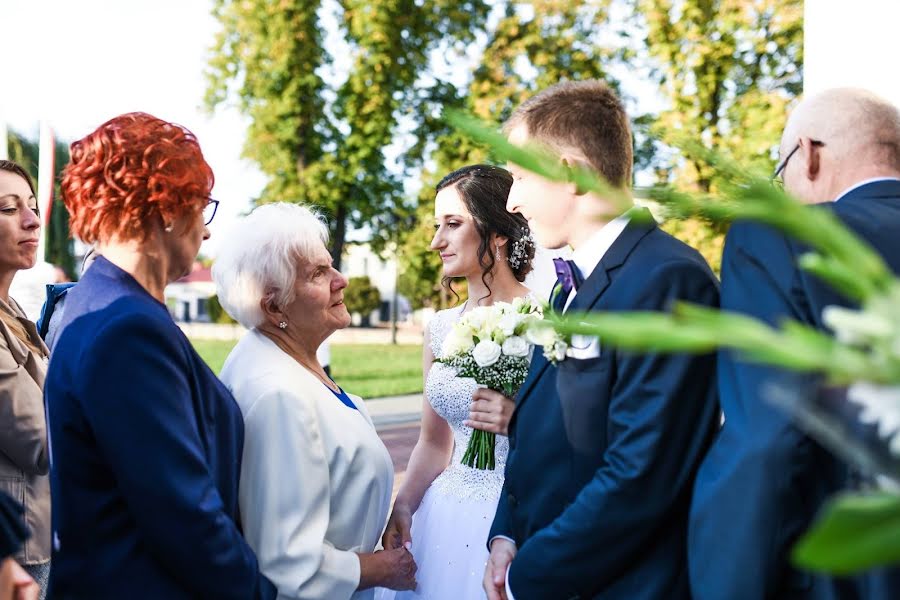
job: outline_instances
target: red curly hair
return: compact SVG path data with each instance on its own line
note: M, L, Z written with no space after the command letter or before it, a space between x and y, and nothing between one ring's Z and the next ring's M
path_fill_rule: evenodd
M200 213L205 206L214 182L213 172L204 159L196 137L185 128L144 113L136 112L118 116L106 122L89 135L71 145L71 160L64 170L61 185L63 200L70 214L71 232L89 244L116 237L122 240L144 240L154 224L171 222L186 215Z

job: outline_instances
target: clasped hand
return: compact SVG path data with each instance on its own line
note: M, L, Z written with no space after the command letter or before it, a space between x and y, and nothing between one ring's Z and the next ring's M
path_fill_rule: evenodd
M467 426L489 432L506 436L508 435L508 426L515 408L515 402L498 391L485 388L478 388L473 394L469 417L464 423Z

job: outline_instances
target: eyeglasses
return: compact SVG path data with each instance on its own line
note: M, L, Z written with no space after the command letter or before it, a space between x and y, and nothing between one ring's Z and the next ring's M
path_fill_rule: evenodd
M206 205L203 210L204 225L209 225L215 217L219 203L219 201L208 197L208 201Z
M776 185L780 187L784 185L783 179L779 178L785 169L790 159L801 147L801 143L799 141L795 146L779 164L770 179ZM810 142L812 146L823 147L825 146L824 142L816 140L811 140Z

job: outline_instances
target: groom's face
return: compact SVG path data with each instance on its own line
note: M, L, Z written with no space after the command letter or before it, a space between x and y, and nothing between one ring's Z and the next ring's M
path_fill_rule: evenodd
M520 167L512 162L506 165L514 179L507 201L507 208L509 212L522 214L528 221L530 229L539 245L552 249L561 248L571 243L570 236L571 225L576 208L576 199L569 185L550 181ZM529 140L527 128L524 124L519 124L509 132L509 141L516 145L525 145Z

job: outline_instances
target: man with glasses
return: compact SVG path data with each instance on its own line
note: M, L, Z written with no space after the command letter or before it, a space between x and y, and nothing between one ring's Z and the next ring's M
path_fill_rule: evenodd
M790 564L790 548L810 524L825 500L853 484L849 468L798 429L787 415L766 399L774 387L797 394L818 392L818 379L741 361L730 352L720 352L717 377L724 424L698 473L692 502L689 537L689 571L693 596L698 599L787 599L900 598L900 577L887 571L840 579L794 570ZM785 190L804 202L821 204L872 245L895 271L900 273L900 113L893 105L861 89L833 89L802 101L790 116L780 144L780 160L773 179L783 183ZM727 236L722 263L722 309L751 315L773 325L790 318L823 330L822 309L826 306L852 304L811 274L798 268L797 260L807 249L779 232L759 224L735 223Z

